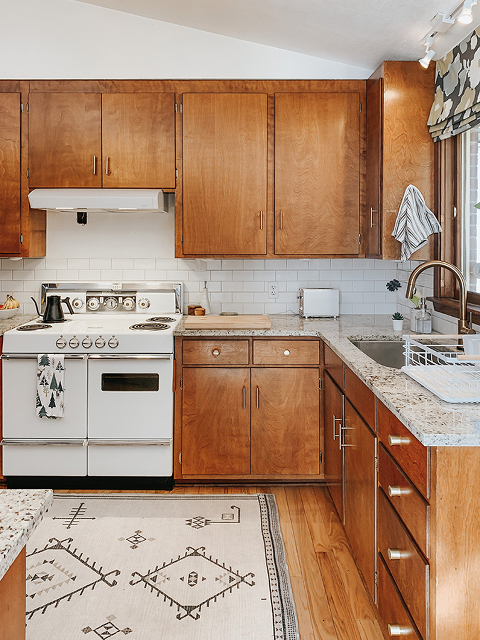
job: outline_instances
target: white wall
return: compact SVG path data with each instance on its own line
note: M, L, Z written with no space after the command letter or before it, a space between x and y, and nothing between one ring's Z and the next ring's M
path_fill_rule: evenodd
M1 0L0 5L0 79L100 79L237 78L289 78L306 79L337 78L367 78L372 71L275 48L235 39L68 0Z

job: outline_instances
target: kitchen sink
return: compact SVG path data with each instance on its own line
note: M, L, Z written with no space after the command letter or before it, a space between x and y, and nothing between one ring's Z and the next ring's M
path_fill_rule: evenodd
M377 363L389 367L399 369L405 364L405 358L404 354L405 348L404 342L399 340L350 340L354 345Z

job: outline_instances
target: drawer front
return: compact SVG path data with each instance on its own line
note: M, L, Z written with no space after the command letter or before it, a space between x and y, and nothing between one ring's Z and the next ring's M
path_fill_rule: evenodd
M253 351L253 360L254 364L295 365L319 365L319 341L285 340L254 340Z
M429 558L430 553L428 539L430 508L407 477L403 474L400 468L381 445L379 449L379 483L391 503L401 518L425 556Z
M183 340L183 364L187 365L192 364L204 364L219 365L232 364L245 365L249 364L249 344L248 340Z
M421 636L417 632L409 616L381 559L379 559L378 566L378 608L382 630L385 638L395 637L399 636L408 640L421 640Z
M377 403L378 419L378 430L380 439L386 449L396 460L404 472L410 479L425 498L429 499L429 480L428 449L418 441L400 421L380 402Z
M50 444L39 444L34 441L25 440L22 444L3 444L3 476L87 476L87 451L86 442L78 441L67 444L54 443Z
M378 548L417 626L425 639L427 635L428 605L427 595L429 566L418 551L412 539L402 525L398 517L381 490L378 491Z
M124 444L107 444L103 440L101 444L92 440L88 442L88 476L95 476L169 477L173 472L173 450L172 443L146 445L141 443Z
M370 427L373 430L375 430L375 397L372 391L345 365L345 395Z
M324 362L325 368L336 383L343 391L344 388L344 383L343 362L335 352L329 347L325 343L324 348Z

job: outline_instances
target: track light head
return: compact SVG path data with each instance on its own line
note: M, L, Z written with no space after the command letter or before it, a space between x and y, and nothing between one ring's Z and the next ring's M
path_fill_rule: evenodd
M465 0L462 10L460 14L457 19L460 23L464 24L468 24L472 23L473 19L472 12L472 6L477 3L472 0Z
M435 54L435 50L429 49L423 58L419 60L419 63L426 69L429 65Z

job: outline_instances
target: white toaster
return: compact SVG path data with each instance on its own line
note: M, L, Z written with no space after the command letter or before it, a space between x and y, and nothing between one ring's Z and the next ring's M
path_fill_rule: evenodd
M339 314L339 290L328 288L303 288L299 290L299 315L304 318L313 317L337 317Z

